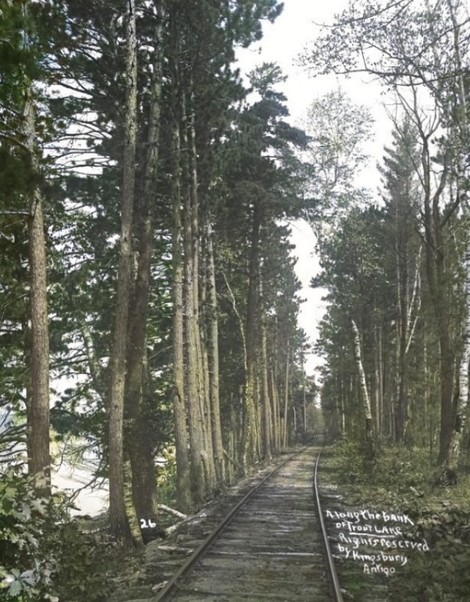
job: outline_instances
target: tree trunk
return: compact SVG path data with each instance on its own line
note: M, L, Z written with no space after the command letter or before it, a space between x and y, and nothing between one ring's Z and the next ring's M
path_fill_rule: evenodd
M184 307L185 386L188 407L192 494L194 503L198 506L204 501L207 491L207 484L204 461L205 451L205 442L201 393L201 368L198 339L200 334L198 328L199 323L197 300L198 274L194 272L197 265L198 240L193 239L198 236L197 229L197 217L192 212L197 210L192 198L193 188L188 132L188 124L186 100L183 93L181 99L181 136L182 146L186 152L182 157L183 173L183 203L184 211L183 228L184 250L184 285L183 289Z
M132 244L137 122L137 57L136 20L134 0L128 0L128 7L126 37L127 48L126 53L126 72L127 94L124 131L124 148L121 196L121 228L116 307L112 347L110 362L109 427L108 439L109 451L109 490L111 531L118 541L128 545L133 541L125 509L123 463L123 427L127 340L132 263Z
M273 437L272 444L274 452L279 452L281 448L281 425L280 410L279 395L277 387L274 365L269 372L270 382L270 397L272 401L273 430Z
M395 200L395 241L397 289L398 322L397 329L398 340L397 345L397 393L395 419L395 440L403 443L405 435L405 429L408 417L406 348L408 335L408 305L409 301L408 266L408 247L406 233L407 206L401 198Z
M195 124L194 94L192 77L190 77L189 85L190 89L188 96L189 101L186 106L188 168L189 172L190 223L192 274L193 319L192 317L196 372L201 421L199 427L202 445L202 454L201 459L204 472L205 486L205 496L212 494L216 487L216 481L214 459L212 444L212 419L210 399L207 354L200 316L202 303L200 296L200 251L201 245L199 188Z
M440 429L439 450L438 463L445 464L448 458L450 442L455 418L455 411L453 402L454 384L454 375L455 359L450 336L449 311L448 307L444 307L446 303L444 296L444 284L442 259L438 259L438 289L434 304L440 348L440 404L441 410Z
M134 223L135 237L138 241L138 253L137 272L130 309L130 318L127 365L126 416L129 422L126 445L129 454L132 476L132 495L134 508L138 519L155 520L158 513L154 457L145 408L145 373L147 365L146 339L154 228L153 223L153 209L155 202L159 150L163 51L161 50L163 7L159 2L155 34L155 39L158 43L153 64L153 72L147 141L147 153L144 174L144 186L140 211L136 213Z
M459 389L454 426L451 436L449 447L449 456L447 462L448 470L451 471L450 477L456 476L463 434L466 421L469 398L470 329L470 238L467 233L467 243L465 255L465 321L463 337L463 349L459 369ZM464 199L469 187L467 154L469 138L468 125L468 107L462 65L460 42L460 29L457 25L456 8L451 0L447 0L453 25L455 62L456 62L456 84L458 103L458 108L456 112L456 128L460 142L458 168L456 181L457 195Z
M243 382L246 383L248 370L246 335L245 332L245 325L242 317L238 309L234 294L226 276L225 273L222 273L234 314L235 314L240 334L240 338L242 342L243 364ZM244 432L243 424L237 426L236 430L233 430L233 419L231 420L233 440L236 439L238 455L243 465L243 442ZM240 416L242 424L244 419L244 393L242 390L240 395L241 399L242 415ZM233 418L233 411L232 409L231 418ZM246 467L242 469L245 471Z
M208 329L208 351L210 394L212 422L212 436L216 475L217 481L220 483L225 480L225 463L223 449L220 409L219 378L220 380L219 367L219 346L218 309L215 271L214 248L212 225L208 214L206 231L207 235L207 260L208 272L207 276L208 290L208 320L209 324Z
M103 376L103 370L96 355L95 347L92 335L89 326L85 323L81 323L80 330L84 347L86 352L88 368L90 373L91 381L94 389L101 399L104 406L106 406L107 400L107 391Z
M384 363L383 360L383 351L382 330L382 326L376 326L375 331L375 352L374 356L375 364L375 402L373 415L375 419L375 423L374 427L376 432L381 432L383 409L383 384L384 379L383 368Z
M267 335L266 330L266 317L263 309L260 323L261 333L261 364L260 368L261 384L261 410L262 432L262 453L265 459L270 459L272 455L272 444L273 434L271 408L271 402L269 394L268 369Z
M30 362L30 393L27 411L28 433L28 465L30 473L35 476L37 488L46 493L50 493L51 464L49 438L50 423L49 392L49 348L46 245L42 198L38 185L34 183L30 213L28 221L30 274L30 308L31 330L29 358ZM29 83L26 92L24 111L24 132L31 163L31 168L35 177L39 174L36 140L36 124L31 84Z
M257 447L257 424L255 403L256 383L256 356L258 329L259 295L260 242L260 237L262 217L261 199L255 197L254 204L250 245L248 292L246 322L246 351L247 365L245 387L244 412L244 422L242 440L243 454L243 463L245 467L255 460Z
M305 376L306 378L305 370L304 353L302 348L302 433L305 440L307 433L307 412L306 393L306 389Z
M188 449L189 443L187 427L187 416L185 384L184 349L184 316L183 283L184 273L182 253L183 239L181 213L181 155L179 121L176 116L173 126L173 163L172 178L173 220L172 254L173 274L173 376L174 382L173 403L175 430L176 464L177 468L177 491L179 506L184 512L188 512L192 507L192 503Z
M282 444L285 449L288 443L288 426L289 422L288 417L290 388L289 390L290 372L290 355L289 342L288 340L286 351L285 376L284 397L284 414L283 429Z
M32 391L29 415L29 435L31 455L29 459L30 473L38 477L38 482L42 481L41 488L50 486L49 409L49 345L48 322L47 283L47 268L46 249L42 203L39 197L32 210L33 212L29 220L29 240L31 279L30 305L31 309L31 385Z
M445 297L446 284L445 273L445 253L442 229L440 204L441 196L447 183L448 169L443 169L437 188L432 192L432 180L431 159L429 145L429 136L422 135L421 161L423 173L425 262L427 281L429 286L430 296L436 324L439 343L440 377L440 429L438 463L443 465L448 461L449 448L454 419L453 395L454 377L454 356L451 343L449 307Z
M468 240L465 256L466 279L465 288L465 300L466 316L464 330L464 343L459 372L459 396L457 404L455 423L451 438L447 468L454 476L457 470L459 457L461 452L462 439L467 417L467 411L469 399L469 374L470 352L470 239Z
M373 426L371 406L370 398L367 386L366 376L363 365L361 347L361 343L359 330L354 320L351 319L352 326L354 334L354 349L356 366L359 374L363 405L363 409L365 421L365 431L368 460L374 459L375 453L374 431Z

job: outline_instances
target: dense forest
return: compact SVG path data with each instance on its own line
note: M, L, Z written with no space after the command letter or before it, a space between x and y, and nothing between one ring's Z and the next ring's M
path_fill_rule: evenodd
M307 67L318 72L364 73L380 81L395 103L391 112L392 139L377 164L383 180L379 198L365 199L339 215L329 227L322 249L323 272L315 285L323 284L329 289L330 310L322 328L321 350L327 358L322 399L333 429L350 437L365 436L369 454L374 454L374 440L380 436L389 441L436 450L436 460L450 479L455 479L465 433L468 399L468 376L470 353L470 258L468 210L469 168L469 17L467 4L451 0L442 2L385 3L380 11L368 3L357 3L338 17L330 32L316 40L310 53L304 56Z
M62 459L94 458L94 479L109 483L109 531L123 547L142 543L142 524L159 526L162 502L188 514L255 466L309 435L318 384L304 372L310 342L298 325L301 286L295 274L289 223L301 218L308 220L316 235L321 272L311 285L327 289L328 310L321 325L317 351L324 359L320 381L322 414L330 434L363 442L365 456L372 460L384 444L430 449L440 478L457 481L461 456L470 447L466 427L470 349L470 240L468 235L470 44L469 11L462 0L353 1L299 58L307 77L330 73L345 77L360 73L381 82L394 108L388 112L393 136L376 163L383 182L379 191L363 188L355 176L369 161L364 149L374 127L370 114L339 89L313 100L302 130L290 122L286 96L278 89L286 77L275 63L262 63L248 75L240 73L235 54L261 38L263 23L275 21L284 7L276 0L2 0L0 7L0 352L2 367L0 378L0 599L60 600L61 587L80 589L80 561L67 557L66 547L87 548L68 512L71 501L51 486L51 473Z

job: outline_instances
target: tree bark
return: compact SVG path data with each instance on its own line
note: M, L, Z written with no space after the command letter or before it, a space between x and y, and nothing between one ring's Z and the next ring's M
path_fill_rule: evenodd
M262 314L260 322L261 334L261 363L260 367L261 387L261 410L262 432L262 452L265 459L270 459L272 455L272 448L273 432L271 406L271 402L269 394L268 359L266 321L264 310L262 308Z
M126 51L126 78L127 92L124 134L123 166L121 196L121 227L116 308L110 366L109 420L108 433L109 455L109 491L111 531L118 541L126 545L132 543L132 536L125 510L123 460L123 432L124 404L130 292L131 287L133 214L135 178L135 166L137 123L137 53L136 20L134 0L127 1Z
M447 462L448 469L451 473L450 477L456 476L462 441L467 416L469 397L470 332L470 239L467 232L467 242L465 254L465 286L464 290L465 302L465 319L463 337L463 349L459 367L459 395L455 415L455 420L449 446L449 456ZM462 67L462 62L460 46L460 29L457 25L456 10L452 0L448 0L447 3L449 8L453 26L455 63L456 63L456 87L458 102L455 119L455 125L460 145L456 184L456 193L461 199L466 196L469 186L468 170L466 156L469 139L467 110L468 111L467 97Z
M194 272L199 262L195 256L198 252L197 216L192 213L197 210L192 197L193 188L188 132L189 128L185 92L181 96L181 136L182 146L186 152L182 157L183 173L183 237L184 253L183 257L184 275L183 295L184 301L185 392L186 390L189 424L190 458L191 458L190 471L193 502L198 506L205 500L207 491L207 477L204 464L205 454L205 442L201 393L201 367L198 341L199 333L197 280L198 274Z
M469 399L469 375L470 353L470 239L468 240L465 256L465 271L466 275L465 292L465 304L466 316L464 328L464 342L462 356L460 361L459 374L459 397L457 403L455 422L451 438L447 468L454 476L457 472L459 457L460 457L462 440L467 417L467 411Z
M184 249L184 238L182 208L184 187L183 176L182 141L182 84L181 37L177 15L171 12L169 21L170 39L170 49L169 66L171 77L171 101L172 137L171 160L171 187L173 220L172 243L172 261L173 279L172 290L173 312L173 403L175 436L176 476L177 496L180 509L184 512L190 512L194 506L191 485L189 442L187 385L185 371L185 315L184 298L185 282L183 253Z
M256 357L258 330L259 300L260 239L262 216L262 206L255 190L250 246L248 294L247 301L245 336L246 344L246 375L244 397L242 446L242 462L246 469L249 464L255 460L258 446L257 421L255 404L256 386Z
M208 288L208 319L209 323L208 348L209 375L210 387L210 397L212 421L212 436L216 476L218 483L225 481L225 466L222 435L220 408L220 402L219 381L220 377L219 368L219 343L218 308L215 270L214 247L212 225L210 219L210 215L206 216L207 224L206 230L207 236L207 260L208 272L207 276Z
M173 214L172 258L173 272L173 375L174 383L173 402L175 430L176 463L177 467L177 493L180 508L185 512L189 511L192 507L189 459L188 449L189 445L187 426L187 418L184 359L184 316L183 283L184 273L182 253L183 240L181 210L181 157L179 119L175 117L173 127L173 147L172 151L173 159L172 182Z
M281 424L280 409L279 394L276 381L275 369L274 365L269 372L270 396L272 403L273 429L273 437L272 444L274 452L279 452L281 448Z
M210 398L210 389L206 342L201 317L202 307L205 301L199 293L203 288L200 265L201 243L200 212L198 168L198 155L196 145L195 114L193 80L191 76L188 81L189 86L188 101L186 105L187 141L187 149L189 176L190 222L192 274L192 299L193 312L191 321L194 344L194 360L196 367L197 384L201 421L199 426L202 446L202 453L201 457L205 483L205 496L210 495L216 490L216 480L212 439L212 416Z
M27 411L28 433L28 464L30 473L35 476L38 489L50 494L51 464L49 437L50 425L49 372L49 348L46 245L42 195L37 184L33 184L30 214L28 221L30 273L30 289L31 345L29 354L30 364L30 393ZM31 163L31 169L36 177L39 172L36 139L36 123L32 93L32 85L28 81L24 110L24 132Z
M290 354L289 341L287 341L286 355L285 368L285 375L284 398L284 412L282 444L285 449L288 443L288 427L289 419L288 421L289 402L290 388L289 390L290 376Z
M134 228L138 246L137 274L134 284L129 315L130 319L127 364L126 417L129 421L126 446L129 454L132 476L132 495L134 508L138 519L155 520L158 513L154 457L146 414L145 375L147 364L147 349L146 340L154 229L154 211L159 152L162 77L162 64L163 60L162 43L163 7L161 1L157 5L155 36L156 46L153 66L151 94L147 140L147 152L145 165L143 193L140 211L135 213Z
M374 438L374 433L370 398L362 358L360 333L355 321L351 318L351 322L354 334L354 351L356 366L359 374L361 393L362 393L363 409L365 424L365 433L368 459L371 460L375 457Z
M401 197L395 200L395 260L396 264L398 317L397 334L397 394L395 418L395 441L404 442L406 424L408 417L408 406L406 349L408 334L408 305L409 301L408 264L408 247L406 235L406 224L407 206Z

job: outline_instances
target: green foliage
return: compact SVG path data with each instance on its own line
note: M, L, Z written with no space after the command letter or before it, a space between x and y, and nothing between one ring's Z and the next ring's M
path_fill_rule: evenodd
M328 230L327 225L336 225L338 220L351 206L355 206L366 198L365 191L359 186L357 176L365 166L368 157L364 147L371 137L372 116L366 107L354 103L342 89L339 88L314 100L308 109L304 127L310 138L307 153L308 160L312 167L314 176L310 180L308 187L310 200L307 206L308 215L316 220L317 231Z
M453 392L459 385L456 378L463 320L460 266L463 252L458 250L465 238L459 232L458 213L465 195L466 181L465 168L468 145L467 82L464 75L469 55L470 41L466 28L468 20L464 2L400 2L352 0L347 7L326 26L303 57L305 65L315 73L366 73L392 92L397 102L392 147L387 148L383 163L385 201L388 215L382 245L390 269L380 277L380 286L391 283L394 315L384 324L358 324L364 339L365 367L373 403L376 407L378 429L397 442L405 441L435 446L439 429L439 463L448 461L453 422ZM368 340L363 328L375 327L377 341ZM346 390L348 380L343 380L334 389ZM373 260L377 272L388 264ZM359 286L367 289L367 279L358 278ZM335 365L332 369L332 378L340 378ZM395 409L385 418L383 407ZM375 308L369 304L364 307L370 315ZM350 400L344 396L340 403L349 404ZM384 366L377 379L379 362ZM413 103L407 94L412 90Z
M468 593L470 589L470 575L468 571L470 560L470 512L448 503L441 503L436 510L423 509L417 523L419 537L426 539L431 549L430 553L425 555L419 554L414 555L398 578L391 580L391 601L413 600L431 602L463 602L468 600Z
M9 3L0 9L0 63L0 169L1 249L2 314L0 398L13 407L16 418L25 411L29 361L27 219L30 191L38 185L43 193L46 214L52 387L52 424L58 437L83 437L98 450L100 465L106 470L106 399L109 377L110 335L114 314L120 216L119 212L125 88L123 84L124 2L97 7L82 1ZM284 78L275 64L259 67L251 81L260 98L252 106L239 107L247 93L233 64L235 46L261 38L263 19L273 20L283 8L277 0L247 0L240 3L182 2L171 0L166 5L162 38L154 39L159 13L138 2L139 126L136 197L141 200L149 124L150 84L159 53L163 53L160 160L155 208L155 239L147 333L147 357L142 412L154 456L172 442L171 387L171 229L171 153L167 153L175 112L174 97L184 93L194 124L201 220L206 211L214 217L214 231L224 220L227 202L233 204L237 220L227 220L229 228L238 225L237 235L232 238L233 264L242 276L230 280L242 315L247 289L243 272L250 251L247 237L254 199L261 192L266 219L262 229L264 300L269 317L269 344L296 337L297 288L287 242L289 233L275 225L279 217L298 215L302 196L301 167L294 150L305 145L305 135L286 121L285 97L273 88ZM18 601L63 595L68 602L101 595L100 577L91 571L90 540L50 501L44 500L47 510L35 518L5 524L5 539L11 556L5 566L3 593ZM243 350L239 326L229 319L220 329L232 346L221 374L229 392L225 409L228 416L233 396L240 397L240 384L243 380ZM22 114L25 88L32 91L37 111L35 141L40 169L32 173L30 151L25 149ZM33 504L35 494L30 482L17 474L12 491L15 500ZM162 500L174 505L174 462L167 473L159 475ZM133 250L138 258L142 205L137 202ZM219 281L224 270L231 274L222 261L217 265ZM225 151L233 141L235 159ZM284 365L285 350L280 349L279 364ZM37 530L35 544L26 537ZM228 318L233 317L233 304L229 302ZM15 539L8 529L19 529ZM218 230L215 245L223 238Z
M379 441L376 457L373 464L366 462L363 448L361 443L353 440L342 440L336 447L334 462L335 469L339 472L341 482L351 487L351 495L360 503L369 503L391 505L398 503L402 506L406 502L407 509L416 511L422 504L422 499L425 494L430 492L429 474L433 470L429 453L421 449L396 446L386 446Z
M51 536L48 542L51 554L57 549L58 568L54 578L54 585L59 595L60 602L101 602L106 600L109 587L106 568L106 559L113 551L113 545L99 534L82 532L75 521L68 520L60 526Z
M164 451L164 454L166 461L163 467L159 468L158 475L158 484L159 502L172 507L177 507L176 473L177 466L176 465L175 450L171 448Z
M55 558L42 554L43 527L48 526L51 507L48 499L37 496L31 481L22 475L10 470L0 482L0 576L2 580L0 584L0 599L25 602L36 600L58 600L53 594L52 577L57 567Z
M20 602L98 602L105 599L106 590L104 576L103 554L107 549L97 536L80 532L78 524L69 518L65 501L59 497L45 498L34 488L32 480L17 471L11 470L3 475L0 485L0 600Z
M449 489L441 488L432 489L429 476L433 472L430 454L425 450L400 447L383 447L371 471L366 469L358 442L343 441L335 446L333 457L329 464L335 472L335 479L345 485L348 501L360 505L381 508L398 508L409 515L415 523L408 534L413 539L426 540L430 548L430 553L411 553L409 562L389 581L389 601L394 602L467 602L470 589L470 577L468 573L470 558L470 480L463 478L457 487Z

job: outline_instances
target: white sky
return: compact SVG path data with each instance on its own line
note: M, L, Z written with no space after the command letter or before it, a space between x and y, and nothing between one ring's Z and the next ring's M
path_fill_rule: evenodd
M288 78L281 90L287 95L292 124L299 125L314 98L321 96L340 85L356 103L363 104L369 108L376 122L381 122L386 125L376 129L380 132L371 143L367 151L372 156L371 167L365 175L367 182L373 189L377 188L379 181L374 168L376 161L383 155L383 147L387 141L390 128L385 118L385 113L382 103L381 90L378 84L366 80L365 76L348 79L331 76L311 77L304 68L296 64L298 56L319 31L318 24L331 22L335 14L340 13L347 4L347 0L331 0L321 4L313 0L285 0L283 13L273 24L265 23L263 40L250 48L239 53L239 64L243 71L247 72L263 62L276 62ZM300 221L293 225L293 242L296 246L296 254L298 258L296 269L297 275L303 286L302 297L307 300L301 306L299 323L314 344L316 339L318 324L324 312L325 305L321 300L323 291L310 289L309 285L311 278L319 272L318 258L314 254L315 239L310 227L306 222ZM312 374L321 361L312 354L307 360L307 373Z

